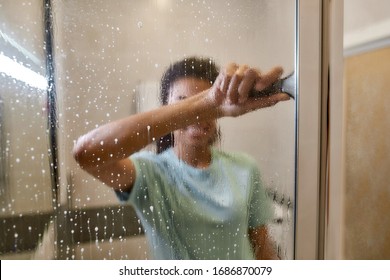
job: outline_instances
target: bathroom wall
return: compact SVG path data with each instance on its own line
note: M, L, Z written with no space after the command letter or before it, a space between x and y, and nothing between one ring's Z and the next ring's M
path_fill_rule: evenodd
M390 169L390 107L387 101L390 83L388 78L390 74L390 17L387 11L390 9L390 2L386 0L344 0L345 5L344 14L344 53L345 57L344 82L345 105L344 109L345 125L345 136L344 204L344 225L342 236L344 245L342 258L349 259L390 259L390 222L386 215L389 213L390 187L387 176Z
M390 210L390 185L388 175L390 168L390 103L388 97L390 90L390 47L364 53L345 58L345 92L347 100L346 111L346 160L345 193L345 226L344 241L345 245L344 252L346 259L390 259L390 219L386 218Z

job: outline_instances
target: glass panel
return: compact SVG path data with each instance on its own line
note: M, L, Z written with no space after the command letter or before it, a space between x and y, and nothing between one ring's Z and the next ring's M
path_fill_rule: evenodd
M82 259L142 259L154 257L157 246L148 242L142 233L145 228L130 206L121 206L113 191L105 186L78 166L71 153L77 139L83 134L111 121L158 107L159 82L163 73L170 64L189 56L211 57L218 65L223 66L230 62L245 64L267 71L276 65L282 65L285 76L294 71L295 29L295 0L232 1L172 1L168 0L138 1L96 1L54 1L54 45L57 76L56 85L59 102L59 152L61 185L60 200L64 215L61 230L65 235L59 238L59 253L61 258ZM268 227L280 258L293 259L293 216L295 169L295 103L292 99L238 118L224 118L220 120L221 137L216 149L231 153L240 151L252 157L261 173L263 185L272 201L273 215ZM226 248L233 253L223 257L230 258L238 250L244 250L233 243ZM178 227L194 227L190 219L186 224L177 224ZM206 242L198 238L200 248ZM206 231L203 236L213 235Z
M47 132L47 105L46 91L47 87L44 44L43 1L1 1L0 6L0 169L0 189L1 243L0 250L1 258L29 258L34 256L34 250L37 246L50 222L52 211L52 194L49 158L48 154L49 144Z
M286 75L294 70L295 2L286 1L206 2L186 3L182 1L117 1L114 6L106 1L92 1L84 3L73 1L54 1L54 25L57 84L60 101L58 105L60 122L59 141L60 166L54 167L60 171L59 246L59 258L150 258L149 245L142 234L143 228L132 207L119 206L114 193L78 167L70 153L76 140L81 134L107 122L156 107L160 76L169 64L191 55L213 58L216 63L222 66L231 61L248 64L266 71L276 64L283 66ZM31 256L49 258L54 256L55 237L51 226L48 234L43 235L43 230L50 222L54 192L50 186L49 144L47 133L48 106L45 74L42 1L28 2L1 3L2 19L1 40L1 97L0 101L1 131L1 172L0 177L3 234L1 255L6 258L8 252L23 252L22 258ZM227 118L220 120L221 137L217 148L230 153L240 151L252 156L261 172L266 191L274 203L272 207L276 214L268 226L280 258L292 258L293 254L294 154L295 141L294 102L290 100L274 107L249 114L237 119ZM29 252L44 235L44 241L34 254ZM17 15L20 11L25 11L23 19Z

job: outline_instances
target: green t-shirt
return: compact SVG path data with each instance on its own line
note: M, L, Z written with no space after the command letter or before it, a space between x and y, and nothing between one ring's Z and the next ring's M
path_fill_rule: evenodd
M178 159L172 148L158 155L151 152L140 152L130 156L136 168L136 180L130 193L121 192L117 193L120 199L134 206L144 228L154 259L254 259L253 251L248 236L248 229L266 224L272 216L271 203L265 192L256 163L248 157L241 154L229 154L213 149L212 154L212 161L209 167L205 169L195 168Z

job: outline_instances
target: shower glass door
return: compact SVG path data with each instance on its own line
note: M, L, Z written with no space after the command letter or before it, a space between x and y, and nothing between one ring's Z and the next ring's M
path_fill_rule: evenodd
M150 251L155 249L146 242L141 223L131 207L120 205L113 191L80 169L70 153L78 137L92 129L108 122L157 107L158 101L159 83L164 70L171 64L188 56L211 57L221 68L230 62L252 65L264 72L277 65L284 67L284 77L295 71L296 21L296 0L230 1L174 1L166 0L132 1L122 0L113 2L104 0L86 1L58 1L52 1L53 28L56 74L56 86L59 115L58 139L60 168L60 213L66 213L62 219L58 250L59 258L82 259L150 258ZM226 118L219 121L221 136L216 148L226 152L241 152L251 156L255 161L262 175L262 180L272 204L274 215L268 227L280 259L294 259L295 156L296 142L296 101L292 99L276 106L255 112L236 119Z

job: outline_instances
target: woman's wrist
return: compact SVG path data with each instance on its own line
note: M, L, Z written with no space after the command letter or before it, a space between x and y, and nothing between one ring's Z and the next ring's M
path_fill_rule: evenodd
M198 100L200 103L200 115L202 115L207 119L217 119L223 117L222 110L221 110L219 105L216 101L214 97L210 94L209 90L205 91L198 94Z

